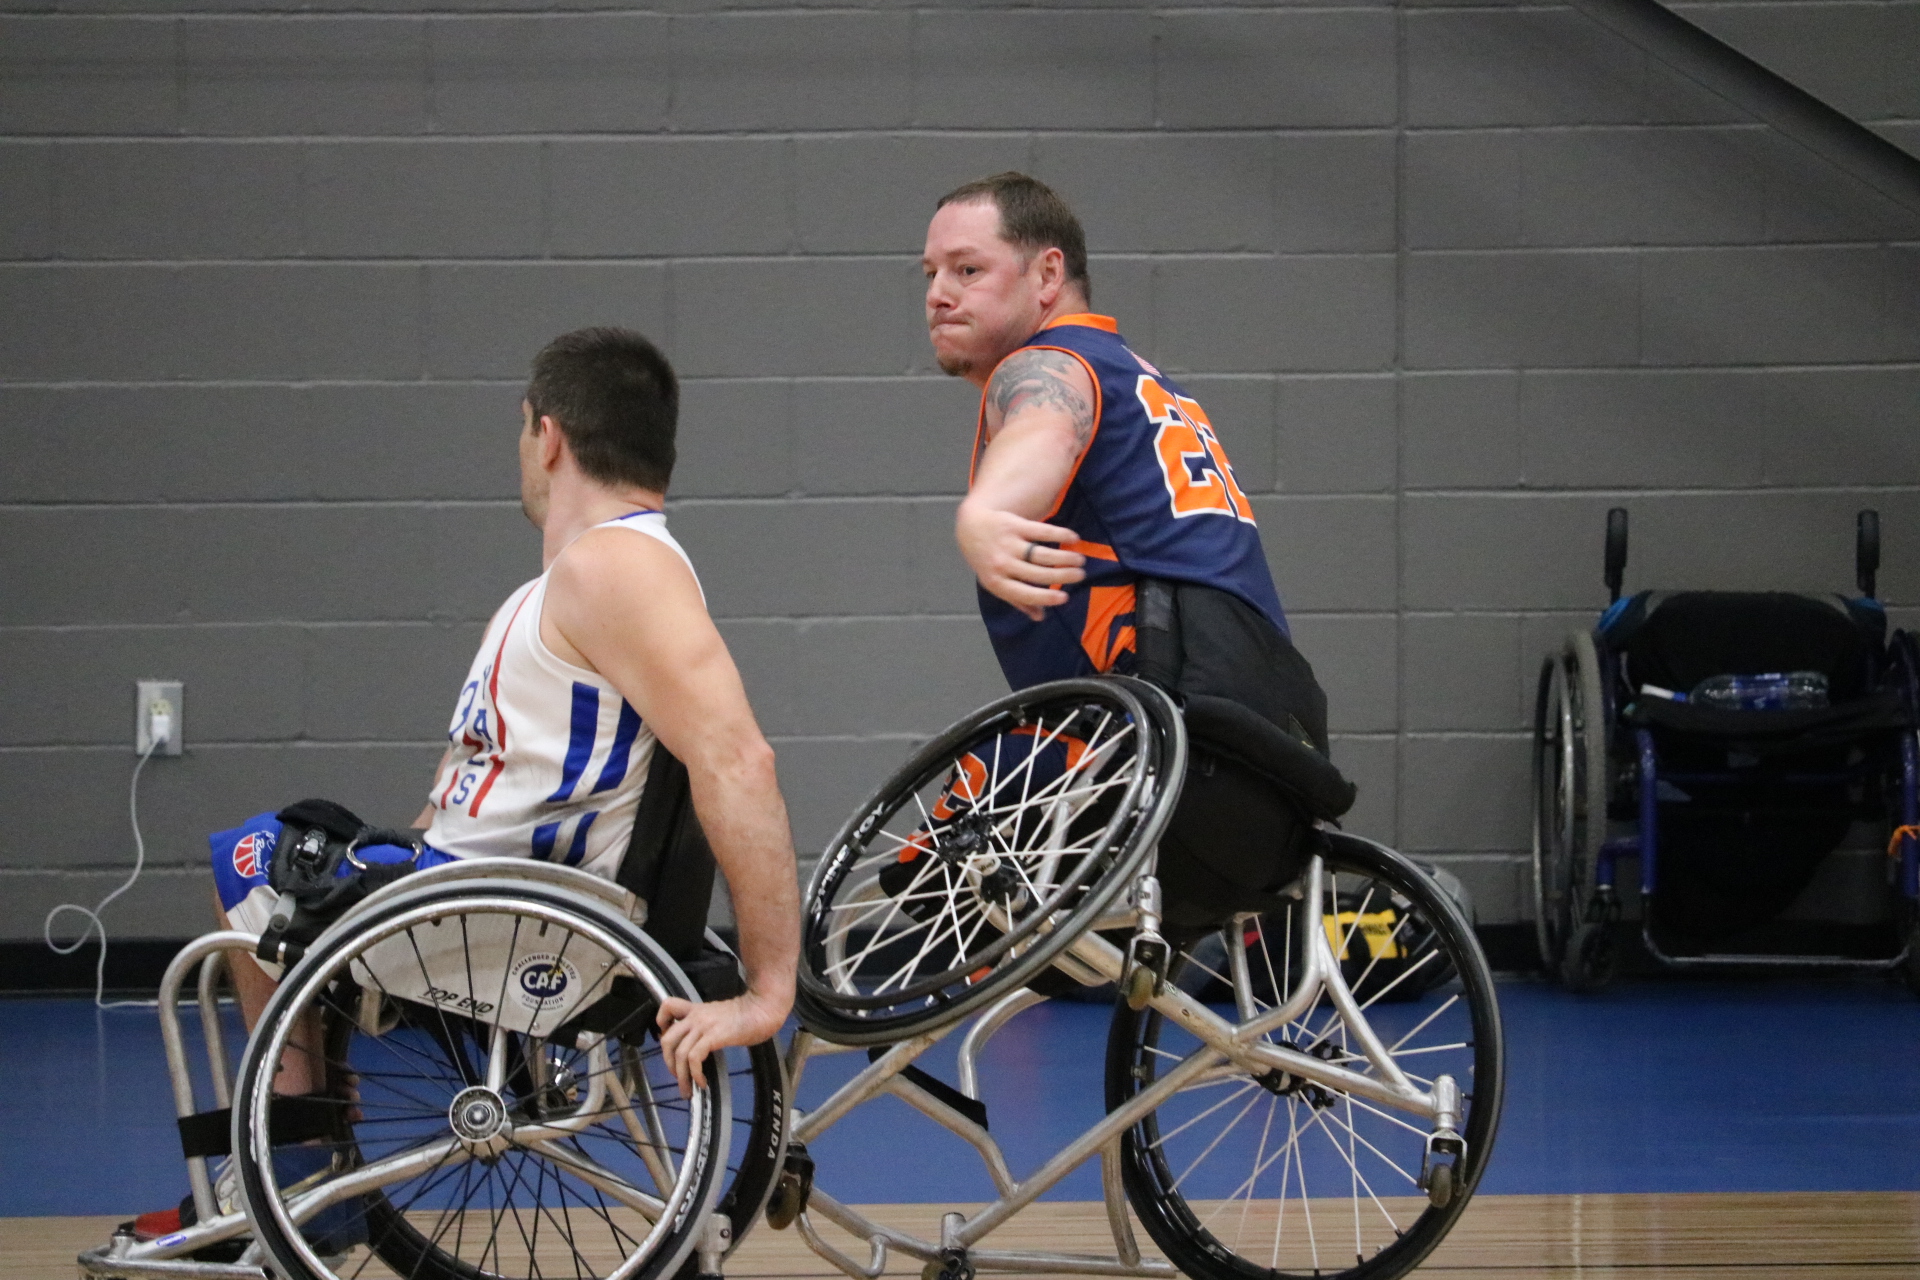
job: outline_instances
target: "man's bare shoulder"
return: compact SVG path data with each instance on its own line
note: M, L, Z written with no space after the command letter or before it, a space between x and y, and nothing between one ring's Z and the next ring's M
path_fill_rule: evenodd
M679 551L667 542L638 530L599 526L582 534L556 557L549 574L549 598L557 591L563 595L626 608L657 607L660 603L688 598L697 605L701 596L694 574Z
M986 388L985 400L990 428L997 430L1007 419L1030 409L1053 410L1066 416L1081 447L1091 436L1094 424L1094 386L1084 363L1069 352L1043 348L1024 348L1011 354L998 365Z

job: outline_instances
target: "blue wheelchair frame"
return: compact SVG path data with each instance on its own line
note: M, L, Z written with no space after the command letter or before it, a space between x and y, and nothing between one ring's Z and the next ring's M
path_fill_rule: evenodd
M1543 960L1576 990L1604 985L1613 967L1613 925L1621 916L1619 860L1638 858L1641 902L1649 908L1661 884L1660 790L1663 783L1679 788L1746 783L1752 778L1730 768L1669 767L1662 760L1654 729L1629 713L1633 695L1624 670L1625 654L1611 643L1608 630L1630 603L1620 593L1626 560L1626 510L1609 511L1605 570L1611 602L1588 637L1570 637L1564 661L1583 666L1588 656L1597 661L1597 707L1580 709L1578 734L1599 736L1581 744L1585 769L1603 771L1585 790L1587 837L1568 842L1590 851L1591 869L1584 896L1568 876L1564 920L1541 928ZM1920 719L1920 645L1906 631L1894 631L1882 651L1887 681L1897 692L1910 724L1897 732L1897 760L1882 748L1839 770L1787 770L1769 778L1787 787L1813 788L1880 783L1893 836L1888 855L1898 859L1890 890L1905 909L1896 922L1900 944L1890 957L1717 953L1670 955L1655 937L1653 910L1643 909L1640 934L1647 952L1660 964L1676 967L1789 964L1833 968L1904 969L1910 985L1920 992L1920 735L1910 725ZM1856 529L1857 598L1852 604L1880 610L1874 591L1880 550L1877 513L1862 511ZM1635 832L1605 839L1606 819L1630 787L1634 793ZM1536 730L1536 768L1547 732L1548 670L1543 670ZM1542 876L1537 910L1545 916L1555 905ZM1551 784L1536 773L1536 800L1550 806L1543 789ZM1614 734L1631 734L1630 751L1613 741ZM1581 848L1553 850L1561 857L1581 858ZM1537 810L1536 841L1544 838Z

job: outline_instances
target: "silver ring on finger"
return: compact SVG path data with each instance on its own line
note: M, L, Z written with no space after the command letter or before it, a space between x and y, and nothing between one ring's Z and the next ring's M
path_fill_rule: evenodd
M1034 563L1033 556L1034 552L1040 544L1033 542L1028 542L1023 558L1028 563Z

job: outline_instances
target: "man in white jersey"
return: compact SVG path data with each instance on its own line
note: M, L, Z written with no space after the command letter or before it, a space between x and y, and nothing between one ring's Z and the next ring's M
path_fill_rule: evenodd
M426 827L424 863L471 856L522 856L574 865L612 880L626 850L655 743L664 743L686 767L696 813L734 899L748 990L742 997L695 1006L673 1000L660 1012L664 1057L685 1084L707 1054L724 1047L756 1043L778 1032L791 1005L798 946L798 898L794 854L771 749L759 731L736 669L711 619L691 563L667 529L661 508L675 457L677 383L670 365L645 337L619 329L587 329L558 337L536 357L525 401L519 447L523 511L542 534L544 573L512 593L491 621L456 705L446 753L417 826ZM263 884L269 858L255 855L256 875L240 875L216 836L215 867L226 917L238 928L260 932L276 895ZM275 978L246 961L235 975L250 1026L271 993ZM299 1055L290 1055L275 1083L281 1093L305 1092L311 1084Z
M668 532L661 508L675 458L678 389L672 367L650 342L631 331L601 328L563 334L538 354L524 402L519 448L523 510L543 536L543 573L514 592L493 617L456 704L447 751L417 825L426 828L420 867L464 856L521 856L561 862L613 879L626 849L656 743L665 745L685 766L696 814L733 897L748 990L736 998L699 1004L670 998L659 1012L664 1060L689 1090L706 1056L725 1047L758 1043L778 1033L793 1000L800 923L795 859L772 753L755 721L735 666L709 615L690 561ZM223 926L262 933L277 897L266 881L279 821L264 815L213 838L213 862ZM272 993L279 974L243 955L233 963L234 980L250 1030ZM301 1094L313 1089L309 1044L297 1033L275 1079L276 1093ZM182 1209L143 1215L133 1226L146 1239L180 1228ZM291 1159L326 1156L318 1147L281 1149Z

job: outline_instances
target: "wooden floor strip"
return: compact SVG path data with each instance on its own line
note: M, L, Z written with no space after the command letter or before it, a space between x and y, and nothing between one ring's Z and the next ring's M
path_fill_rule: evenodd
M1808 1280L1920 1276L1920 1193L1780 1193L1669 1195L1480 1196L1419 1272L1455 1280L1482 1275L1507 1280ZM104 1242L117 1221L114 1217L0 1218L0 1280L38 1280L75 1274L74 1256ZM1113 1251L1102 1206L1091 1203L1044 1203L1028 1209L985 1243L992 1248L1104 1254ZM730 1261L728 1273L746 1280L820 1280L841 1274L807 1248L796 1231L774 1232L762 1227L749 1236ZM969 1205L884 1205L859 1207L868 1217L926 1238L937 1235L940 1215ZM823 1222L822 1236L864 1262L867 1248ZM913 1258L891 1257L889 1274L914 1276L920 1267ZM1150 1242L1139 1232L1143 1250L1152 1256Z

